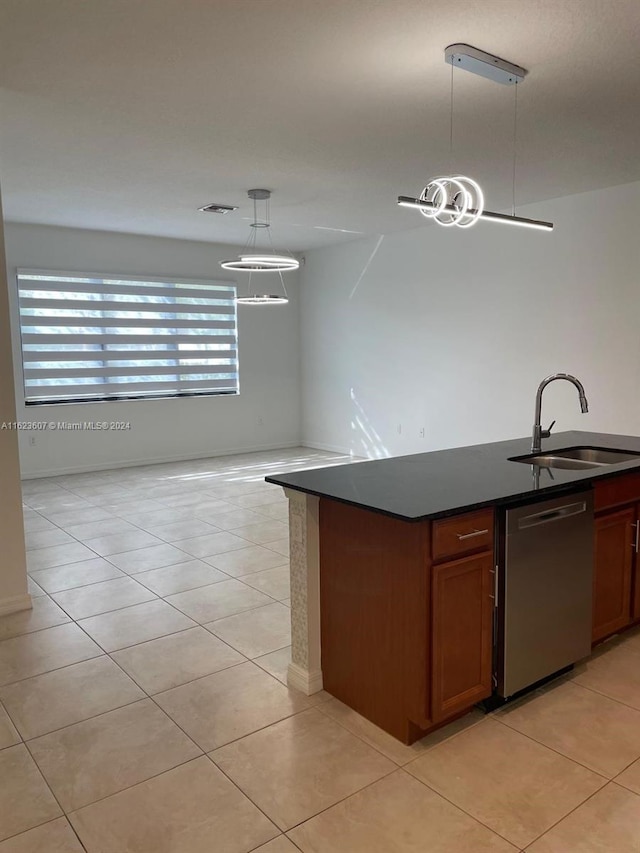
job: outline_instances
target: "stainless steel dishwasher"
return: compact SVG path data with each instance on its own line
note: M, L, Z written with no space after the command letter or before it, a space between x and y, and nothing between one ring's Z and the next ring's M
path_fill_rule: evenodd
M504 563L500 578L498 602L497 691L500 696L507 698L589 655L591 651L593 561L593 500L591 491L507 510L504 531Z

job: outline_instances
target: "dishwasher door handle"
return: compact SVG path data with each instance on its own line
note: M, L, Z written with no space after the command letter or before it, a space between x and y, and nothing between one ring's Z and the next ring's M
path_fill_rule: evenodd
M538 513L526 516L518 520L518 529L524 529L557 521L577 515L581 514L587 511L587 506L585 501L580 501Z

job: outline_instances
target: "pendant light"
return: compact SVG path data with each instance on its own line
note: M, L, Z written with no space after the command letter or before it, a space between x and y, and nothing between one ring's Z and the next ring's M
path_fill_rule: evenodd
M270 232L269 207L271 191L264 189L253 189L248 191L248 196L253 202L254 213L253 221L250 225L250 235L240 255L235 259L222 261L220 265L224 269L249 272L248 293L235 299L238 304L259 305L280 305L287 304L288 298L281 272L299 269L299 262L292 254L276 254L273 248ZM253 273L261 274L274 272L279 274L283 295L263 294L251 288ZM268 239L268 248L258 249L258 232L263 229ZM264 217L259 220L257 207L259 201L264 202Z
M249 237L240 255L232 260L220 262L220 266L226 270L239 270L249 273L251 283L251 273L257 273L274 272L281 273L291 270L297 270L301 262L291 254L279 255L275 253L271 239L269 216L269 200L271 196L271 190L257 190L248 190L247 194L253 202L253 221L250 226L251 230ZM268 296L262 296L257 295L239 298L235 301L245 304L262 305L268 302L287 302L286 293L284 297ZM262 228L267 235L269 246L265 249L258 249L258 232ZM265 209L263 219L258 219L258 201L263 201Z
M418 209L422 215L445 227L469 228L481 219L491 222L497 222L546 231L553 230L553 223L515 216L516 123L517 119L517 87L524 79L526 71L522 68L471 46L463 44L455 44L445 48L445 62L451 65L450 141L450 157L453 149L453 68L458 67L505 85L514 85L513 201L512 216L484 210L484 195L478 183L467 176L444 176L431 179L418 197L398 196L397 205Z

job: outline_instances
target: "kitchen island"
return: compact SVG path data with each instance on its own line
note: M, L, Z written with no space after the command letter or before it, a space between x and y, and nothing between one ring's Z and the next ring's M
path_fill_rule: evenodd
M640 458L589 468L544 468L511 460L530 453L529 439L514 440L267 477L268 481L285 487L290 507L292 650L288 683L308 694L323 688L401 740L410 742L461 714L492 693L494 612L498 577L496 520L506 507L593 488L596 508L593 637L595 642L640 620L640 560L636 559L640 490ZM560 448L593 447L640 453L640 438L576 431L557 434L544 441L545 452Z

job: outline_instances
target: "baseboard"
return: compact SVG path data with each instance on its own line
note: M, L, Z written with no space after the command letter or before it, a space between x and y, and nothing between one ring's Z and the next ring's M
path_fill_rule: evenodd
M290 663L288 669L287 678L287 682L289 686L300 691L306 695L310 695L319 692L323 689L323 680L322 671L318 670L310 672L302 667L294 663Z
M346 448L341 446L333 445L321 442L309 441L303 440L300 446L330 452L337 453L353 457L355 456L350 448Z
M308 446L296 441L291 442L239 447L216 452L199 451L191 454L181 454L159 457L147 457L124 461L117 461L105 462L51 469L35 472L21 473L21 480L27 480L58 476L65 476L71 474L88 473L158 464L205 459L248 453L289 449Z
M0 599L0 616L3 616L33 608L31 594L27 593L26 594Z

